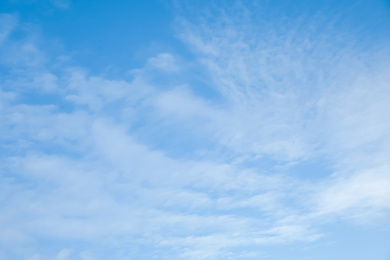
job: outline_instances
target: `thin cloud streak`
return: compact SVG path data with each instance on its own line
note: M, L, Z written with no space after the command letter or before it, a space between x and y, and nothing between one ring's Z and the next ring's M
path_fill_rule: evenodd
M379 221L386 224L390 206L389 137L390 125L385 118L390 109L389 102L388 49L369 50L363 54L355 42L341 45L339 38L330 33L337 29L331 24L319 35L314 33L322 18L312 18L311 29L301 28L302 17L284 29L279 28L281 22L269 23L255 22L254 11L241 5L239 15L230 15L228 8L213 21L199 23L181 18L178 34L194 51L196 59L192 65L206 68L203 76L212 88L222 96L218 101L196 92L183 58L165 52L149 58L142 67L130 72L131 78L113 79L100 75L90 75L86 69L62 64L55 71L37 42L29 38L13 39L11 32L17 29L16 18L8 15L1 17L8 23L0 33L2 46L6 49L23 46L20 53L2 51L3 63L10 70L2 80L0 96L1 140L1 167L1 195L0 240L9 244L0 247L0 257L15 256L30 259L110 259L110 252L118 251L116 259L140 256L167 259L253 259L269 256L267 246L316 243L325 237L323 226L330 222L352 220L357 226ZM317 176L312 171L308 177L296 176L290 171L293 167L319 158L328 164L327 175ZM41 242L50 239L55 241L80 241L79 245L64 246L59 242L50 250L43 250ZM25 102L32 88L42 99L35 102ZM59 102L46 102L45 95L51 95ZM22 245L27 245L23 251L16 250ZM167 81L158 82L162 74ZM102 243L107 251L101 252Z

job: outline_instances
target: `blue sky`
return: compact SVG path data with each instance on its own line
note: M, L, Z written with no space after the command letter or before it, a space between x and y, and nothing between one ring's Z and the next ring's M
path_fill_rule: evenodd
M34 260L169 259L360 260L373 259L390 260L390 59L390 2L381 0L343 1L178 1L160 0L140 1L2 0L0 11L0 260L19 259Z

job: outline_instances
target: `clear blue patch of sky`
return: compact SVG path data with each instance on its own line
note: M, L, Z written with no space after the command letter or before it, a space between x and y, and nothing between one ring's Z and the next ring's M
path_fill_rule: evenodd
M318 180L327 177L333 173L332 163L328 161L324 158L314 158L299 162L283 169L282 172L289 175L303 179Z
M176 37L172 26L174 17L171 5L167 1L153 0L149 1L134 0L130 1L71 1L68 9L55 8L47 2L6 2L0 11L19 14L20 22L39 24L42 32L48 39L58 40L66 51L71 54L72 58L79 65L87 68L94 73L100 73L110 69L114 72L119 71L119 74L129 70L143 65L146 59L161 52L177 52L185 49L182 44Z

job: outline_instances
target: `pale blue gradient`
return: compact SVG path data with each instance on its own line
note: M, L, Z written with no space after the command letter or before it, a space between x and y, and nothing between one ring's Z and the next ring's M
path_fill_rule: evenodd
M71 260L177 259L362 260L371 259L390 260L390 119L390 6L388 1L170 1L166 0L130 1L8 0L0 4L0 260Z

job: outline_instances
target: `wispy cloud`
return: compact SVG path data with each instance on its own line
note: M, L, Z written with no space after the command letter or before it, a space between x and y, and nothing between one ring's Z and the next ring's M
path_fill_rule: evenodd
M229 8L207 9L198 20L181 18L177 33L194 53L194 61L166 52L150 57L142 67L131 71L121 79L113 79L103 75L91 75L87 68L71 66L41 49L33 29L24 33L35 37L13 37L12 32L25 26L13 15L2 15L0 37L2 64L5 72L1 78L0 104L1 176L0 258L10 256L23 259L105 259L115 255L116 259L141 258L180 259L255 259L268 256L267 245L308 244L325 236L322 228L327 221L352 220L357 225L388 218L390 206L389 124L385 117L390 111L389 101L388 49L380 45L368 49L333 20L323 27L325 17L302 15L292 19L269 19L255 15L263 9L255 5L236 4ZM320 176L315 168L297 176L292 169L313 161L326 165L326 174ZM219 96L213 99L193 82L200 76ZM46 251L41 244L49 240L54 245ZM188 70L198 68L199 76ZM302 26L309 20L310 27Z

